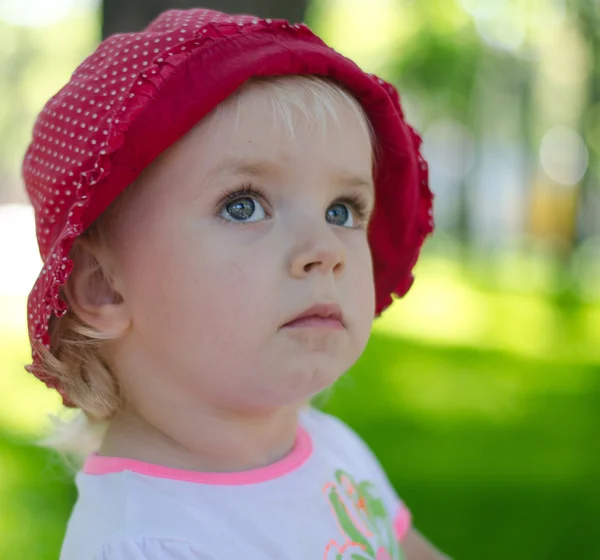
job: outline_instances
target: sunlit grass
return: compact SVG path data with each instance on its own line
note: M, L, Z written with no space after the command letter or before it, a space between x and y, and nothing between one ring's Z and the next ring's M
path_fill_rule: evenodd
M470 281L464 268L454 261L438 258L424 259L416 269L417 281L407 297L396 303L377 320L374 327L376 332L413 338L422 341L429 341L440 344L471 346L484 349L501 350L523 356L565 362L579 362L600 361L600 305L582 305L575 316L567 316L545 295L483 290Z

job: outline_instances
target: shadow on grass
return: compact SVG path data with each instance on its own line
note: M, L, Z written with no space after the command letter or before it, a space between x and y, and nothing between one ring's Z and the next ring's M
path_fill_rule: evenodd
M413 511L416 526L457 560L552 560L600 558L600 544L596 537L600 508L600 446L595 431L600 422L600 364L560 365L474 349L437 347L375 334L357 365L338 384L323 407L344 419L362 435L379 457L399 493ZM25 558L29 560L55 560L75 496L72 477L58 456L0 433L0 558Z

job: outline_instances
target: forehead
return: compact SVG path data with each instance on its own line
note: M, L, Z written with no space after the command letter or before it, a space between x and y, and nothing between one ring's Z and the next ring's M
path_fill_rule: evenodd
M243 107L258 106L262 108L268 105L273 118L279 119L279 124L285 125L290 136L294 136L294 129L303 119L305 124L324 126L330 118L339 126L342 124L341 117L352 117L353 124L358 123L367 135L372 136L372 129L363 108L355 98L343 88L330 80L315 76L280 76L282 77L253 79L246 83L216 109L215 114L223 114L234 107L238 117Z
M297 156L312 156L315 162L325 159L338 167L343 159L346 166L371 166L373 149L372 134L370 124L361 107L350 95L329 83L316 79L289 77L270 81L266 80L247 84L219 106L192 131L186 148L210 153L213 161L223 158L236 159L258 155L276 158L282 163Z

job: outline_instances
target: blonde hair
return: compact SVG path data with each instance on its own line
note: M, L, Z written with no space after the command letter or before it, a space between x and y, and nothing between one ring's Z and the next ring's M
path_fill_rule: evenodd
M340 103L349 108L361 125L365 133L370 137L372 145L375 146L375 136L371 123L359 102L345 87L331 80L319 76L309 75L303 76L293 75L287 76L253 78L233 93L226 101L216 108L216 113L220 112L227 104L236 103L238 119L241 111L241 99L244 92L251 87L262 87L269 96L274 115L278 120L284 124L289 136L293 138L295 134L295 123L293 117L292 109L298 109L305 118L304 122L309 126L318 125L324 133L328 115L339 128L342 124L335 106Z
M106 423L123 407L123 397L116 377L104 359L102 352L103 346L112 338L97 331L82 321L70 307L61 319L53 316L49 322L50 348L42 353L42 362L44 369L58 380L73 403L81 411L62 419L53 415L53 433L39 443L59 450L85 454L98 449ZM308 125L316 124L323 126L327 116L332 117L337 126L341 125L335 104L343 103L362 123L375 151L374 132L361 104L342 86L321 76L286 76L253 78L242 86L212 113L218 114L225 103L236 103L239 117L242 93L249 87L262 86L270 97L275 117L281 120L293 138L294 132L292 109L298 109L305 116ZM70 255L77 267L92 266L85 259L90 258L88 252L81 249L83 241L109 249L110 245L106 232L109 220L117 216L125 193L123 193L103 215L76 242ZM132 190L134 184L125 191Z

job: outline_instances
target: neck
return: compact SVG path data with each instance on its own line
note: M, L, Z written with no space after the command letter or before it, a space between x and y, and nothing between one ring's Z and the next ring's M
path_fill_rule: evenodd
M187 409L174 406L168 415L143 415L130 407L126 407L111 420L99 451L99 455L123 457L179 469L207 472L239 472L263 467L282 459L292 450L296 437L299 405L292 405L269 412L254 414L236 412L196 405Z

